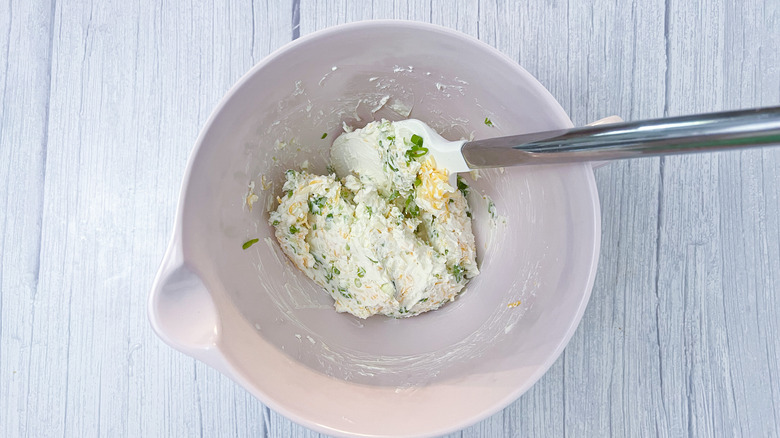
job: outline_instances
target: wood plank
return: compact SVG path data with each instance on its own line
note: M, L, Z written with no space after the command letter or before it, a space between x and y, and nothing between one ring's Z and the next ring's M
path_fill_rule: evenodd
M597 177L604 210L601 266L591 302L582 323L563 356L533 388L503 412L504 436L559 436L565 433L578 435L625 434L631 431L655 430L652 421L629 412L645 409L647 400L660 398L654 382L658 377L647 379L642 370L647 367L657 367L658 357L654 331L655 318L634 318L655 302L654 289L655 219L657 215L658 159L615 163L597 171ZM517 4L494 7L491 2L480 2L480 37L516 59L551 91L578 126L614 113L627 119L660 116L663 109L663 52L653 51L654 46L663 44L663 3L656 1L622 5L603 2L596 4L552 3L545 6ZM583 402L595 398L603 403ZM607 404L610 399L621 401Z
M340 24L362 20L381 19L398 19L424 21L430 21L431 13L431 2L424 0L400 0L390 1L374 0L370 1L344 0L335 1L323 0L301 0L299 5L300 11L300 32L302 36L315 31ZM452 4L463 3L459 1Z
M660 325L663 385L672 434L770 436L780 431L780 392L778 387L780 342L778 321L780 272L778 236L780 149L770 149L664 159L659 269ZM778 43L778 4L771 1L693 4L674 2L669 24L669 87L668 106L671 115L767 105L780 103L780 81Z
M27 419L18 412L26 410L26 397L36 386L36 375L29 373L35 309L40 300L36 295L38 287L41 217L48 117L49 75L52 10L49 2L12 2L0 4L0 136L0 370L0 436L24 436L28 429Z
M145 315L146 295L170 234L183 167L199 130L220 97L255 61L290 39L290 3L235 1L184 8L174 5L152 8L127 3L56 4L51 93L40 277L31 342L30 386L20 401L21 418L29 435L108 436L194 436L206 432L251 436L263 434L263 406L230 380L166 346L152 333Z
M623 436L652 435L665 429L659 401L661 397L655 307L656 241L659 183L659 159L644 159L611 163L596 173L602 208L602 246L599 270L590 303L580 327L564 353L564 402L565 434L588 436L610 435ZM635 1L630 4L599 2L596 6L569 1L567 70L568 76L565 107L575 123L580 125L615 113L628 120L663 116L664 103L664 1L647 2Z

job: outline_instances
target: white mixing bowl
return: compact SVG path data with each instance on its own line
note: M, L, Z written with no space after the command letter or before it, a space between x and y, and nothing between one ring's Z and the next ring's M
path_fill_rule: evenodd
M559 104L531 75L493 48L460 33L427 24L392 21L372 21L339 26L309 35L283 47L254 67L227 94L208 120L196 143L184 179L173 237L150 294L149 311L153 328L169 345L220 370L279 413L312 429L331 434L360 436L435 435L461 429L504 408L536 382L558 357L578 325L590 294L598 257L600 237L599 203L591 165L581 164L482 171L470 193L481 272L458 299L436 311L408 319L374 317L364 320L335 312L329 295L290 264L279 248L267 222L268 208L275 208L285 170L307 162L313 172L325 172L328 147L346 123L356 127L382 117L400 119L411 109L410 117L423 120L451 140L472 136L478 138L573 126ZM251 181L259 198L251 212L245 201ZM254 237L260 241L245 251L241 244Z

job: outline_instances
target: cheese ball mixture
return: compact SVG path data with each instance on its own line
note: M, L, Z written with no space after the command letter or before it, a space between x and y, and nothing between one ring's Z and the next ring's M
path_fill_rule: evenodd
M288 169L278 209L270 214L270 221L283 251L305 274L328 291L335 301L336 310L364 318L377 314L395 317L407 317L433 310L454 299L478 272L469 208L465 196L468 188L459 178L458 189L450 185L448 171L438 167L425 146L422 138L402 122L391 122L383 120L351 132L345 132L335 140L331 150L332 166L336 172L326 176Z

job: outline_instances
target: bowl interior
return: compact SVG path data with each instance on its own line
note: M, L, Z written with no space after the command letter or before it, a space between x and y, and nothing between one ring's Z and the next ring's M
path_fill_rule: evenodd
M257 393L289 415L321 430L369 433L416 433L423 429L391 424L376 408L385 405L423 417L428 431L457 424L445 412L458 412L472 421L509 403L541 376L561 351L579 321L590 290L598 249L599 206L589 165L547 166L481 171L477 179L468 177L481 274L471 281L463 295L436 311L402 321L377 316L364 320L334 311L330 297L286 260L267 222L269 209L276 208L285 169L307 165L312 172L325 172L329 146L345 124L358 128L375 119L420 118L449 139L481 138L572 126L562 109L542 86L510 60L470 38L428 25L384 22L346 26L315 34L269 57L242 80L221 105L202 134L186 188L183 215L184 257L202 272L218 306L235 310L248 325L223 321L221 339L227 355ZM333 395L312 394L299 377L305 372L308 380L341 389L342 406L354 414L347 423L321 407ZM277 390L259 383L270 372L290 384ZM250 211L244 203L251 181L259 198ZM242 243L254 237L261 241L244 251ZM365 408L364 394L369 393L373 409ZM290 366L279 367L277 358Z

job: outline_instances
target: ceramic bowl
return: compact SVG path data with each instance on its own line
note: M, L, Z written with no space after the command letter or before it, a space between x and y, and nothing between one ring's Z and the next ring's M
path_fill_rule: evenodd
M285 169L306 167L313 172L326 172L329 145L346 124L357 128L374 119L420 118L449 139L478 138L571 127L571 121L549 92L525 70L496 50L466 35L429 24L376 20L333 27L298 39L267 57L242 77L217 106L200 134L186 169L172 238L149 297L149 315L156 333L173 347L220 370L281 415L319 432L350 436L431 436L462 429L504 408L531 387L557 359L577 327L589 297L597 265L600 237L599 203L591 165L583 164L482 170L477 178L469 177L480 273L457 300L435 311L404 320L377 316L364 320L334 311L329 295L292 266L281 251L268 224L268 209L276 207ZM245 251L241 244L255 237L259 241ZM259 197L250 210L245 199L253 194Z

